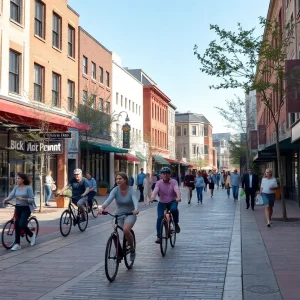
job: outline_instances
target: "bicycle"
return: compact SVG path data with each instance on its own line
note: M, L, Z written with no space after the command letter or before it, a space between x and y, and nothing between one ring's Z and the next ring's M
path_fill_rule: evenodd
M176 241L176 236L175 223L171 212L170 209L165 208L164 212L164 216L161 222L160 231L160 247L161 253L163 257L165 256L167 251L168 239L170 239L170 244L172 248L174 248Z
M87 208L88 213L90 213L91 212L94 218L97 218L98 216L99 209L97 200L94 197L92 200L92 205L90 208L88 201L88 199L85 203L85 204Z
M81 198L79 197L71 197L69 202L68 209L65 210L62 214L60 218L60 231L62 235L62 236L67 237L70 233L72 226L73 223L73 227L74 226L78 225L79 230L82 232L86 230L88 223L88 214L86 209L84 209L85 219L87 220L83 221L82 218L82 214L79 208L73 204L71 200L74 199ZM67 196L61 195L65 198ZM77 207L77 212L76 210Z
M8 221L5 224L2 230L1 240L2 242L3 247L9 250L10 249L14 246L15 242L15 238L14 234L16 225L16 220L17 222L18 218L15 211L14 212L13 217ZM27 225L32 232L36 234L37 237L39 230L39 224L37 218L34 216L30 216L27 221ZM28 243L32 242L31 241L30 236L26 235L23 229L22 228L20 233L21 237L25 236ZM17 206L8 202L7 202L10 205L14 207Z
M123 236L123 246L121 246L118 230L119 229L123 231L122 227L118 226L118 218L123 216L127 216L132 215L132 213L116 215L110 214L109 212L103 211L102 214L105 215L111 215L114 219L114 230L107 242L105 254L105 273L107 278L110 282L114 281L117 275L120 262L124 259L124 263L129 271L132 267L135 261L130 261L130 247L124 235ZM134 231L131 228L131 233L133 237L134 244L134 248L136 248L136 243ZM112 274L110 274L110 264L114 268ZM109 263L112 262L112 264Z

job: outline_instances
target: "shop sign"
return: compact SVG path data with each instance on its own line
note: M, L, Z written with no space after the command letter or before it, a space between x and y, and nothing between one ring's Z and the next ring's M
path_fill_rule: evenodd
M62 140L52 141L45 143L38 141L21 141L11 140L10 143L10 150L15 150L24 152L26 154L37 154L41 152L44 152L48 154L62 154L63 152L63 142Z
M71 132L50 132L46 133L40 133L40 136L44 138L57 139L63 139L61 138L65 139L72 138Z
M130 149L130 132L131 128L129 124L127 123L126 123L122 126L123 136L123 148L126 149Z

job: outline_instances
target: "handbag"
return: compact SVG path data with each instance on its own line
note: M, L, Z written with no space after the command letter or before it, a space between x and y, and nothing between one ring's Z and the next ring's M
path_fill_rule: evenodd
M244 190L242 188L240 192L240 197L243 197L245 194Z
M52 191L55 191L57 188L55 184L53 183L52 182L51 187Z

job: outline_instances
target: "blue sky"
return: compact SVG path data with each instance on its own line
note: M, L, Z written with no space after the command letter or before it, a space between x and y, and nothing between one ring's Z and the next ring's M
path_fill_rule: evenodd
M213 1L201 0L112 0L105 1L95 0L68 0L69 5L80 14L80 25L106 47L115 52L121 57L123 67L136 68L142 68L158 85L161 90L170 98L180 112L190 111L204 114L212 124L214 133L228 131L223 120L218 114L214 106L224 107L225 100L233 98L235 94L243 96L243 92L236 90L210 90L209 86L217 81L213 78L200 73L198 60L193 54L193 45L197 44L201 53L205 50L209 43L215 36L209 29L209 24L217 24L221 27L232 30L236 28L236 23L241 22L244 28L258 27L258 16L266 16L269 3L269 0L217 0Z

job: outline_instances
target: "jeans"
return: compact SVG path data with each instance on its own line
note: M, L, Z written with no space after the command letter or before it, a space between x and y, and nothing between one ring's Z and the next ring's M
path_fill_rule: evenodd
M96 192L94 191L90 191L87 196L88 198L88 203L91 208L92 206L92 201L96 194Z
M52 194L52 190L51 186L45 185L45 203L46 203L48 204L50 200Z
M236 186L232 185L233 198L236 200L238 199L239 186Z
M143 191L144 193L144 188L143 184L138 184L138 188L140 192L140 197L139 201L141 202L144 201L144 195Z
M32 237L33 233L32 232L27 226L27 221L31 213L29 206L16 206L15 209L16 215L17 217L15 225L15 242L20 245L20 241L21 229L23 229L25 233L26 234L31 237Z
M255 204L256 189L254 188L245 188L246 198L246 204L249 209L250 203L250 196L251 198L251 208L254 208Z
M157 237L160 237L160 229L162 218L163 220L164 212L165 208L170 209L171 212L174 220L175 225L176 224L178 224L179 220L179 212L177 208L178 207L178 203L174 201L167 203L165 203L159 202L157 208L157 222L156 226L157 232Z
M201 201L202 203L203 197L203 187L196 187L197 197L198 201Z

